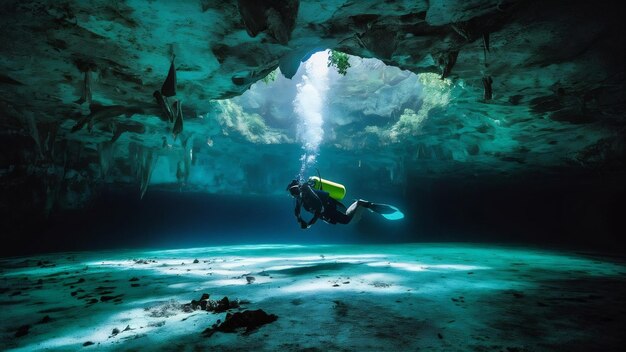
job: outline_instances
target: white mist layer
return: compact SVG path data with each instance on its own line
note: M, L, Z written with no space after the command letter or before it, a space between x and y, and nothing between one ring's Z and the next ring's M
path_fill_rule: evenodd
M302 83L297 85L297 95L293 102L294 110L298 119L296 139L302 144L303 154L300 159L301 161L301 167L299 177L303 179L308 168L314 165L319 151L319 147L323 139L323 112L327 93L329 85L328 73L329 69L327 65L329 51L323 51L313 54L305 64L305 72Z

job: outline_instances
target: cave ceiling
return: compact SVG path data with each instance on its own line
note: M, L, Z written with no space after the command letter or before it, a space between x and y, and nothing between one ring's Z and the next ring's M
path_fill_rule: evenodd
M624 170L624 17L611 1L492 1L488 0L370 1L241 0L237 1L105 1L3 1L0 5L0 121L3 141L0 179L4 189L35 180L44 194L63 194L67 206L91 195L91 186L103 183L135 184L141 195L151 182L213 192L276 192L291 175L280 174L287 157L297 166L300 149L292 134L267 126L268 117L246 118L257 125L233 123L233 115L245 114L233 100L277 68L284 77L293 78L302 62L319 50L332 49L363 58L375 58L388 65L417 74L423 91L445 89L445 104L428 105L430 110L405 112L400 106L387 112L367 102L371 98L367 90L355 86L353 102L335 100L355 121L361 100L371 114L389 117L391 127L401 118L421 118L419 126L394 139L374 127L357 131L343 122L321 148L336 154L336 160L320 160L320 167L344 169L370 164L371 170L384 169L392 182L406 182L407 175L477 177L488 174L514 177L528 173L551 173L567 170ZM177 78L175 99L180 101L181 127L164 115L153 94L162 87L173 57ZM378 89L396 86L399 81L381 79ZM344 85L351 83L349 71Z

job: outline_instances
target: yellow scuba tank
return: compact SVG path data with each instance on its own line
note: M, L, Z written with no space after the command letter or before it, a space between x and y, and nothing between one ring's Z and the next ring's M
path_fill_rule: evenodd
M322 190L328 193L330 197L338 201L342 200L345 196L346 192L346 188L342 185L328 180L322 179L317 176L309 177L309 181L311 181L314 183L313 188L317 190Z

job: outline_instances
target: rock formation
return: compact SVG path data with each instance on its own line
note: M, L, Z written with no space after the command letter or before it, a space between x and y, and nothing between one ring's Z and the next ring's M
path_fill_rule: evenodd
M274 184L256 184L260 165L284 164L285 150L297 149L289 138L267 129L263 118L241 112L247 123L232 125L249 132L246 140L230 133L219 116L229 103L218 100L237 97L278 67L285 77L294 76L300 63L318 51L329 48L364 58L378 58L388 65L421 74L430 73L449 84L448 106L429 110L427 117L409 106L395 112L389 143L382 143L375 127L363 132L358 143L330 141L325 147L339 151L336 163L357 164L348 154L355 150L378 150L381 162L371 169L384 169L399 181L409 169L428 177L451 172L464 179L482 173L516 175L526 172L560 172L565 168L624 170L624 47L622 18L612 2L504 0L358 1L270 0L145 2L64 0L60 1L10 1L0 4L3 34L0 38L0 121L2 125L0 163L0 211L8 216L38 211L81 207L103 184L133 184L139 197L146 193L155 169L170 170L172 185L205 191L238 193L244 191L272 192ZM160 88L176 53L177 93L185 103L179 111L180 121L156 102L153 93ZM414 120L427 118L410 138L399 138ZM230 166L233 154L257 153L255 159ZM204 167L212 171L194 180L189 169ZM283 182L278 175L271 175L268 182Z

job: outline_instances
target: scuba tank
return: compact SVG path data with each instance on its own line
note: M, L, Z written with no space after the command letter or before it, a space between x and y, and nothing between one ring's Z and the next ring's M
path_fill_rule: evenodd
M313 188L317 190L321 190L329 193L330 197L338 201L342 200L346 194L346 190L345 186L335 182L323 179L318 176L309 177L309 182L313 183Z

